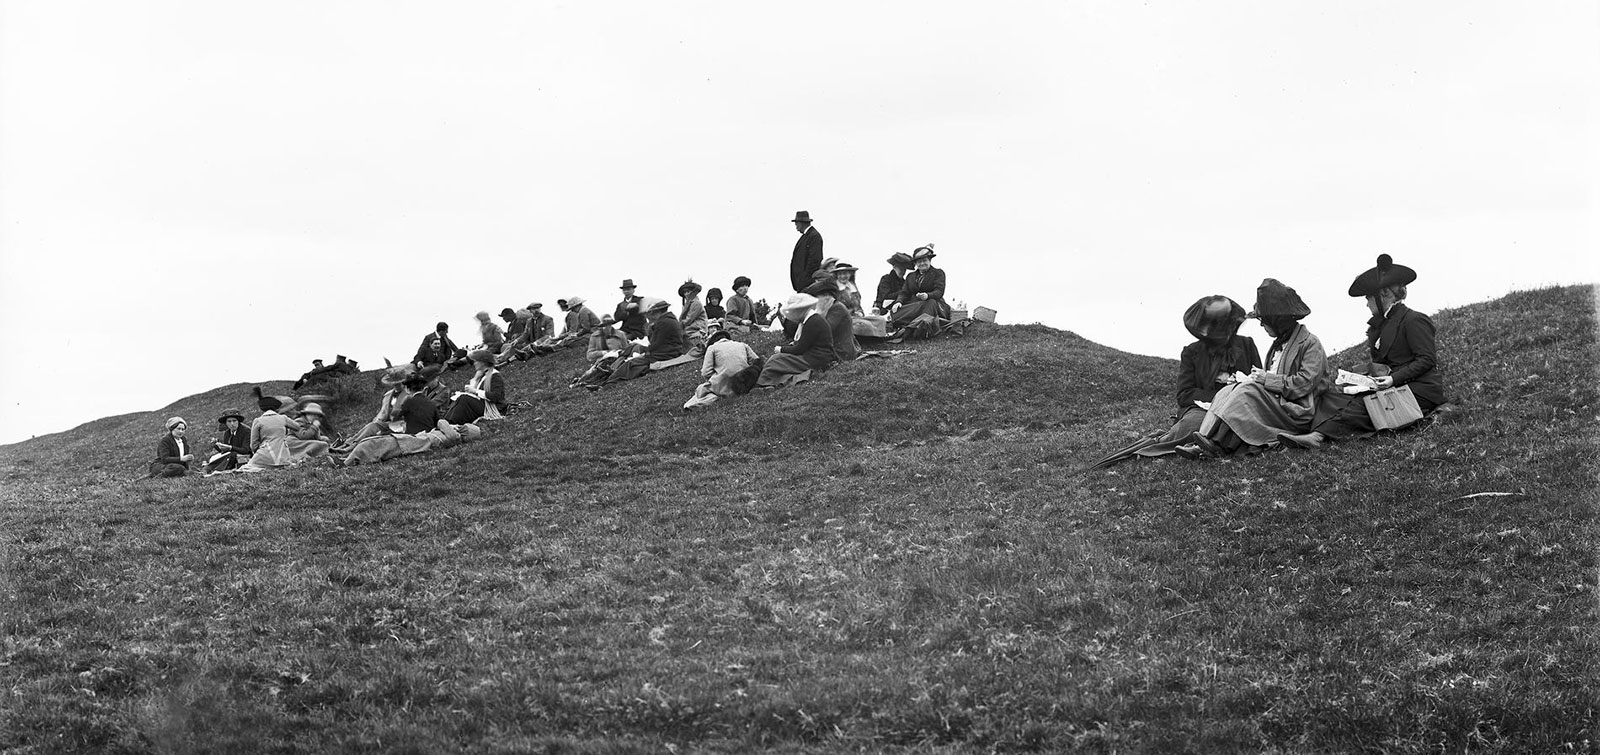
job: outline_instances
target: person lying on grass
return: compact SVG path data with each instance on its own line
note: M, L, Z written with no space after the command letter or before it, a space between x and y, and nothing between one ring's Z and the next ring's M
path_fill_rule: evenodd
M695 393L683 406L685 411L706 406L720 399L746 393L752 388L761 368L762 360L747 344L733 340L728 330L720 329L711 334L702 365L701 376L706 380L696 388Z
M1320 340L1298 321L1311 311L1293 289L1270 277L1258 287L1255 307L1248 317L1259 317L1264 330L1275 339L1267 355L1265 370L1259 368L1217 392L1190 443L1173 449L1187 458L1228 455L1242 449L1252 453L1276 441L1279 434L1304 432L1310 428L1317 396L1333 382L1334 373Z
M1246 310L1228 296L1216 295L1200 298L1183 313L1183 325L1197 340L1182 349L1176 383L1177 414L1172 418L1176 421L1166 433L1144 438L1096 462L1091 468L1099 468L1136 456L1154 457L1174 453L1177 446L1190 442L1190 436L1198 430L1210 403L1220 389L1235 382L1237 373L1247 373L1262 365L1254 340L1236 333L1246 317Z
M185 438L188 423L181 417L175 416L165 421L164 430L158 442L155 461L150 464L148 478L164 478L181 477L188 473L188 465L195 458Z
M792 385L809 379L813 371L823 371L836 361L831 333L824 315L818 311L818 299L810 294L796 293L789 298L780 310L781 316L792 322L799 323L794 340L787 344L775 347L774 355L766 360L756 384L757 388L774 388Z
M446 417L452 424L465 424L475 422L480 419L497 420L502 418L507 407L503 376L495 367L495 355L484 348L469 352L469 357L476 365L475 373L462 390L453 396L453 403Z
M434 427L424 432L412 434L398 434L368 437L354 446L338 463L344 466L378 463L401 456L412 455L445 448L479 439L482 435L482 429L474 424L453 425L442 419L436 422Z
M1446 402L1442 379L1437 368L1437 349L1434 323L1428 315L1411 310L1404 304L1408 285L1418 277L1411 268L1393 263L1392 258L1386 254L1378 256L1376 266L1362 273L1350 286L1349 296L1364 297L1370 316L1366 340L1370 361L1360 372L1372 378L1375 391L1408 385L1424 417ZM1302 448L1318 448L1328 441L1369 437L1377 431L1362 399L1371 392L1349 393L1331 389L1320 396L1311 432L1304 434L1284 434L1279 437L1286 445Z
M426 390L431 380L404 367L396 367L387 371L380 380L392 388L384 394L377 413L371 421L331 451L336 455L348 454L361 441L371 437L401 433L410 434L425 432L434 426L439 417L438 406Z

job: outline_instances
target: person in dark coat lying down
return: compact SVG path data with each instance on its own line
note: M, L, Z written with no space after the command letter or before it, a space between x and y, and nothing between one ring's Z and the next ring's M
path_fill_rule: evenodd
M183 477L188 471L188 465L195 458L185 439L187 424L183 418L174 416L165 422L165 431L159 440L155 460L150 464L148 476L152 478Z
M812 295L800 293L790 297L781 310L781 315L791 322L798 323L796 339L790 343L775 348L774 355L767 359L756 382L757 388L773 388L790 385L809 379L811 373L824 371L836 361L832 337L826 318L818 309L818 299Z
M1177 408L1176 422L1165 434L1143 439L1106 457L1089 468L1099 468L1136 456L1152 457L1170 454L1198 430L1209 403L1221 388L1235 382L1234 373L1248 373L1262 364L1254 339L1236 334L1246 317L1245 308L1227 296L1214 295L1199 299L1186 310L1183 316L1184 326L1197 340L1184 348L1181 353L1175 393Z
M1407 286L1418 277L1411 268L1393 263L1392 258L1386 254L1378 256L1376 266L1359 275L1350 286L1349 296L1364 297L1370 314L1366 341L1371 361L1362 372L1374 378L1379 390L1408 384L1425 417L1446 402L1442 379L1437 368L1437 350L1434 324L1427 315L1410 309L1403 303L1407 295ZM1284 434L1279 437L1286 445L1304 448L1316 448L1328 441L1369 437L1376 432L1361 394L1352 395L1331 389L1320 396L1311 432L1304 434Z
M202 469L206 474L234 469L241 463L240 457L248 458L251 453L249 428L245 426L243 413L236 409L228 409L218 419L218 435L213 443L214 453Z
M1198 429L1191 437L1192 444L1178 446L1174 452L1190 458L1226 455L1246 447L1246 451L1275 442L1280 434L1302 432L1310 428L1318 396L1332 384L1335 370L1328 362L1321 341L1298 321L1311 311L1293 289L1270 277L1258 287L1255 309L1247 317L1260 317L1262 328L1275 339L1266 357L1266 369L1254 369L1246 378L1218 390Z

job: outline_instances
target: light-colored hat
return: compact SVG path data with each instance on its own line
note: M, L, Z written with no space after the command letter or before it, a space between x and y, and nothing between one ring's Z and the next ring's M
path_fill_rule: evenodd
M650 297L640 303L640 310L647 313L656 312L667 311L670 307L669 303L662 299Z
M401 384L413 375L413 368L409 365L396 366L387 369L380 378L381 383L392 386Z
M187 425L187 421L180 416L175 416L166 420L165 425L166 430L170 432L176 425Z
M583 305L586 301L583 297L574 296L569 298L566 300L569 308Z
M479 321L486 322L490 321L490 314L486 311L479 311L475 316Z
M325 416L323 411L319 404L315 403L306 403L301 409L301 415L312 414L319 416Z
M859 269L847 262L839 262L833 269L834 273L847 272L854 272Z
M818 302L817 298L809 294L801 293L797 293L790 296L786 302L782 305L781 310L786 316L791 313L811 308L816 306Z

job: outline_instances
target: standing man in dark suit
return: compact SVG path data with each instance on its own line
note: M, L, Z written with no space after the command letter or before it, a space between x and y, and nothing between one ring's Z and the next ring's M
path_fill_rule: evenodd
M813 274L820 268L823 257L823 239L818 231L814 228L808 211L802 210L797 212L792 222L800 236L795 245L791 262L791 285L796 292L802 292L813 283ZM782 317L785 334L792 339L799 324Z

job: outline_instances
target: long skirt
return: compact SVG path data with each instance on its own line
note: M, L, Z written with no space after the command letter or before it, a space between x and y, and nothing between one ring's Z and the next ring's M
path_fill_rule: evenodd
M285 467L328 455L329 447L328 442L317 440L302 440L293 438L281 437L263 443L253 454L248 462L234 471L245 473L259 472L274 468Z
M904 326L923 314L930 314L941 319L949 319L951 312L950 308L943 299L931 298L924 300L914 300L897 309L889 318L889 324L891 329Z
M1349 395L1333 389L1318 397L1315 417L1310 428L1330 439L1343 440L1365 438L1377 433L1363 399L1370 394ZM1418 396L1417 402L1424 415L1430 414L1437 406Z
M1261 384L1252 382L1229 385L1221 389L1212 401L1212 407L1202 421L1199 432L1210 437L1216 437L1217 425L1222 423L1245 443L1260 446L1275 442L1279 434L1301 434L1308 431L1314 414L1311 408L1287 401L1265 389Z
M448 423L456 425L471 423L480 419L491 420L498 420L504 416L497 405L475 396L469 395L462 395L455 400L445 418Z
M780 353L767 358L756 383L756 387L785 387L809 380L812 373L812 367L801 355Z

